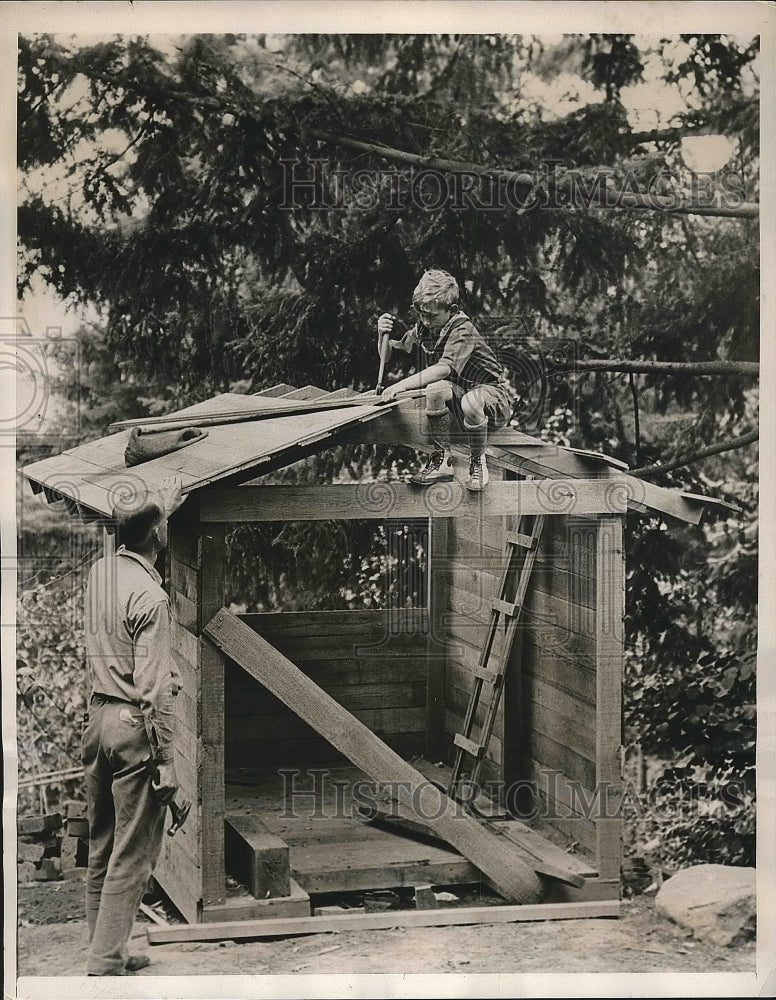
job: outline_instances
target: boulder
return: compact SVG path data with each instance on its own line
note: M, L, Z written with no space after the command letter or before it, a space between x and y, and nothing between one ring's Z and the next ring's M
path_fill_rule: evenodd
M681 926L691 930L696 938L721 946L736 944L754 937L756 924L756 869L712 864L702 864L679 871L663 883L656 897L656 906L659 912Z

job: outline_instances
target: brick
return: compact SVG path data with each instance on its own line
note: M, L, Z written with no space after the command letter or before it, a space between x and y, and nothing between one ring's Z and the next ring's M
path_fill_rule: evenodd
M36 879L40 881L59 881L62 877L61 868L59 863L59 859L44 858L41 862L36 874Z
M67 834L71 837L89 837L89 825L86 817L72 817L68 816L67 823Z
M24 843L21 842L17 844L17 861L22 862L38 862L43 858L44 852L44 845Z
M83 818L86 817L87 811L86 803L69 799L64 805L64 812L67 820Z
M17 864L17 878L18 884L25 884L30 882L37 878L37 870L35 864L30 861L25 861Z
M35 816L20 818L17 822L17 830L19 834L41 834L48 833L62 828L62 817L60 813L54 813L52 814Z
M439 904L432 888L430 885L420 885L415 887L415 904L417 909L433 909L438 908Z
M73 837L64 837L62 841L62 852L60 858L60 862L63 872L71 870L75 868L84 868L88 863L88 843L79 838Z

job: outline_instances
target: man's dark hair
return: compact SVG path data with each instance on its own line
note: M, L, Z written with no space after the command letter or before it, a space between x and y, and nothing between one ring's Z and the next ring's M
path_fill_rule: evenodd
M132 550L147 548L152 530L161 522L165 515L165 510L159 498L147 491L144 495L134 496L128 501L123 501L113 509L113 519L115 523L117 545L123 545Z

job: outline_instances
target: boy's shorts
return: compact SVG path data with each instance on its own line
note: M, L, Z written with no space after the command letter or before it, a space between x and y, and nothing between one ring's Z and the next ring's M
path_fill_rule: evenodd
M481 384L476 387L480 392L484 405L484 409L488 419L488 426L493 429L501 428L507 425L512 415L512 404L506 384L502 383L494 383L492 384ZM453 384L453 408L459 424L463 427L464 421L460 400L469 391L456 384Z

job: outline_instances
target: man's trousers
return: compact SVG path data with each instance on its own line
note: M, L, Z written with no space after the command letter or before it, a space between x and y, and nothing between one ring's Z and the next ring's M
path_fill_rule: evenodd
M82 754L87 788L89 828L89 858L86 889L86 910L90 945L87 972L92 975L122 975L129 955L128 943L134 919L161 850L166 808L158 801L144 763L152 754L140 707L93 694L82 738Z

